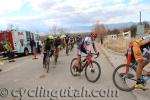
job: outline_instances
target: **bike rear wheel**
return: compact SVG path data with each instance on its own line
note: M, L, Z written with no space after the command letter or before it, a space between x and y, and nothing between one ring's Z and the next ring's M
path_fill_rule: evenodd
M127 91L128 92L134 90L134 86L136 83L136 76L135 67L130 66L132 65L123 64L119 66L114 70L113 75L113 82L115 86L119 89L123 91ZM126 71L126 66L130 67L129 68L129 70L127 74L125 73Z
M70 65L70 71L73 76L77 76L76 75L77 68L74 67L75 62L76 64L77 58L73 58Z
M87 80L90 82L94 83L94 82L98 81L98 79L100 78L100 75L101 75L101 68L100 65L96 61L91 61L91 63L93 67L92 70L90 69L90 65L87 64L85 68L85 75ZM97 75L96 72L97 72ZM92 71L92 70L94 70ZM96 75L95 74L96 74Z

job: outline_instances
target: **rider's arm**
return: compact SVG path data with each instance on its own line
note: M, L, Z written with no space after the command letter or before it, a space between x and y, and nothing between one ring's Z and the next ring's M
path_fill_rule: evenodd
M82 45L84 46L85 52L83 53L87 54L88 50L87 48L87 44Z
M93 48L95 52L96 53L97 53L97 49L96 48L95 43L92 43Z
M146 36L144 36L143 39L145 40L149 40L150 42L150 35Z

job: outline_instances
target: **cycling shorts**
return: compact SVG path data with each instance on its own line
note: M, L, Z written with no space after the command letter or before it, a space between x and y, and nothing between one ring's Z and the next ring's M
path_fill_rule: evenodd
M77 55L81 56L81 53L87 54L87 51L85 47L84 49L84 44L81 42L77 48Z

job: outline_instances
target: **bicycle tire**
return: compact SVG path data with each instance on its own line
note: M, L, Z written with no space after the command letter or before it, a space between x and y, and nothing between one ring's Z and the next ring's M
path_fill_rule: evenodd
M97 82L100 77L101 73L101 68L98 62L94 61L91 61L92 65L94 63L97 65L98 69L99 72L97 77L93 80L91 80L88 76L87 70L88 66L87 64L85 68L85 73L86 79L90 82L94 83Z
M55 66L57 64L58 56L59 55L55 55Z
M68 48L66 48L66 53L68 57L68 52L69 52Z
M129 92L135 89L133 86L128 88L124 88L118 85L119 80L116 80L116 77L115 76L116 76L116 74L118 74L118 72L117 72L120 69L124 67L129 66L129 68L133 69L135 71L135 67L133 67L131 65L123 64L117 67L116 69L114 70L114 72L113 72L113 77L112 78L113 78L113 82L116 87L119 89L123 91ZM123 78L121 77L122 80L125 82L126 80L124 81ZM118 75L119 76L119 75ZM129 78L128 79L129 79ZM127 85L127 84L126 84ZM127 87L128 87L128 86Z
M48 74L49 70L50 58L48 57L46 57L46 71Z
M73 66L73 62L77 60L77 58L73 58L70 65L70 71L73 76L76 76L76 73L73 73L73 69L74 71Z

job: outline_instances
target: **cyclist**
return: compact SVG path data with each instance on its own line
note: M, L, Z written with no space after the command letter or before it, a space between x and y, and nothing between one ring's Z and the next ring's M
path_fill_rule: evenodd
M78 47L77 50L77 61L75 65L73 66L77 68L77 72L76 70L78 76L79 74L80 76L80 70L81 68L80 69L81 65L80 67L81 57L81 53L88 54L90 53L88 49L88 46L92 44L94 50L96 54L99 54L99 52L97 52L94 41L96 39L97 35L96 33L92 33L91 32L90 37L86 37L80 42Z
M132 42L129 44L131 47L133 51L134 57L137 63L136 75L137 81L135 87L135 88L139 88L144 89L145 88L144 83L144 81L141 77L144 66L145 66L149 63L147 62L143 62L143 56L148 59L150 59L150 54L148 53L147 52L144 56L143 53L143 49L146 48L150 50L149 47L150 49L150 35L146 36L145 36Z
M64 41L66 48L66 55L67 53L68 47L70 42L70 38L67 34L64 40Z
M59 53L59 47L61 44L61 40L59 36L58 35L54 42L55 55L56 54L58 57Z
M76 42L78 47L79 45L79 44L81 41L82 40L81 35L78 35L76 38Z
M74 39L73 35L70 39L70 41L71 51L74 47Z
M44 45L44 51L43 64L45 64L45 60L47 55L47 52L51 52L51 53L50 57L52 54L52 43L50 39L48 38L47 38Z

